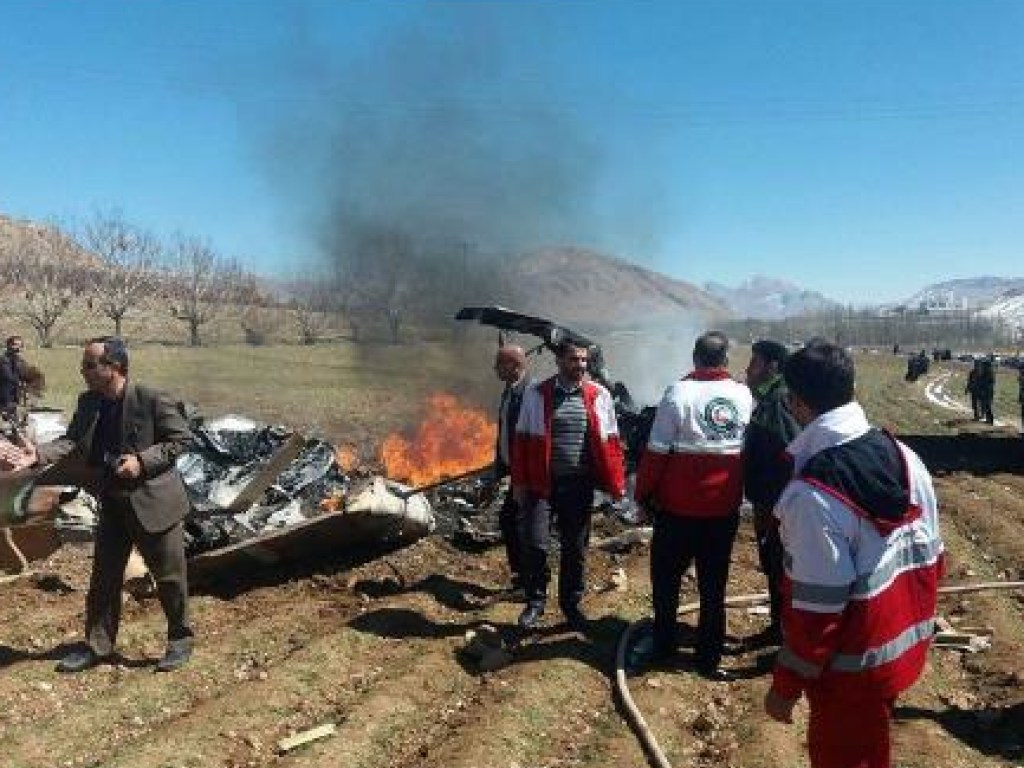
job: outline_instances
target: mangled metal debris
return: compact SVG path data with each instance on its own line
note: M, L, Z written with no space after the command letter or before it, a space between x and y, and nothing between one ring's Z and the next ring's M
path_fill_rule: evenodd
M324 440L303 438L285 428L260 425L234 415L195 428L196 446L177 462L193 505L186 522L186 548L191 560L191 571L198 576L220 568L254 562L262 564L323 554L392 548L413 542L434 530L434 513L426 498L380 477L358 479L344 472L337 462L337 450Z
M193 426L194 439L190 450L180 456L177 464L189 494L191 510L185 521L186 552L193 564L189 571L200 574L246 562L266 563L327 553L384 550L410 543L435 530L435 517L429 501L414 489L377 477L356 477L340 469L335 448L324 440L304 437L284 427L261 425L245 417L229 416ZM90 540L96 524L96 501L79 487L88 485L87 470L80 460L60 462L46 470L8 473L0 480L0 525L9 525L20 536L33 529L56 531L63 540ZM47 422L51 433L63 434Z

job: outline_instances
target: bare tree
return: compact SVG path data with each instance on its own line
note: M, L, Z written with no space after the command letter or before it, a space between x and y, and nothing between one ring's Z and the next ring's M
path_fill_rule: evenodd
M23 231L14 238L0 263L0 270L5 281L18 287L17 297L14 301L14 311L26 318L37 334L40 346L48 349L53 343L53 335L58 322L68 310L74 297L80 294L87 285L91 271L86 262L87 258L73 241L55 224Z
M316 344L326 333L331 324L331 315L341 312L341 294L333 278L322 275L312 275L293 283L289 288L292 298L291 304L301 343L307 345Z
M98 213L85 225L81 238L85 246L106 262L98 272L91 290L96 304L103 315L114 321L114 331L119 337L122 333L122 320L132 307L137 306L153 293L157 285L157 267L161 250L159 242L150 234L126 223L119 213Z
M236 260L221 257L204 241L195 237L178 236L170 249L165 289L171 300L171 313L175 319L187 323L189 330L189 342L191 346L202 346L201 327L227 308L246 302L254 285L252 276L246 273Z

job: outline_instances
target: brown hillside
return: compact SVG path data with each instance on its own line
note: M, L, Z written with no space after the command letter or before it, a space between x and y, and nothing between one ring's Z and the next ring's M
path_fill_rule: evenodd
M695 318L710 320L728 317L732 314L721 301L690 283L674 279L619 259L581 248L560 247L543 249L526 256L511 268L521 296L519 309L580 327L596 329L662 327L680 323L692 324Z
M62 246L60 250L60 258L80 266L97 267L102 263L97 256L62 238L54 226L26 220L19 220L0 214L0 261L15 260L31 254L37 255L45 261L51 251L50 242L57 233Z

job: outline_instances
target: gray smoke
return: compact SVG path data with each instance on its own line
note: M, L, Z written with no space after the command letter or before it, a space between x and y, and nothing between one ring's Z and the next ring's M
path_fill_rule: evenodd
M668 385L693 369L692 356L693 346L697 336L709 329L705 327L687 327L680 324L670 330L660 331L652 330L626 335L613 335L603 341L602 347L611 370L613 379L622 381L628 388L636 403L640 405L657 405Z
M311 223L324 257L337 259L384 233L404 239L418 258L457 250L475 260L496 261L512 253L545 244L578 241L589 219L602 158L591 136L566 110L553 109L545 94L544 62L531 60L521 47L511 56L514 41L507 30L544 34L544 8L499 6L488 4L427 5L402 28L395 29L343 66L305 37L302 42L303 58L284 70L296 84L297 103L277 118L270 143L275 181L284 181L285 194L305 201L315 213Z

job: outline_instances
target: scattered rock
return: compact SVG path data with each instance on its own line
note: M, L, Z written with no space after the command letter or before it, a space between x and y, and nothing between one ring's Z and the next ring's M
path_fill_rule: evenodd
M626 590L628 586L628 578L623 568L616 568L610 573L608 581L604 586L601 591L606 592L610 592L614 591L621 592Z
M513 660L512 654L506 647L500 632L493 625L483 624L476 628L465 632L463 652L477 661L478 668L484 672L496 671L510 664Z
M491 672L496 671L505 667L512 663L513 657L509 651L501 648L497 648L489 651L479 658L478 665L481 672Z

